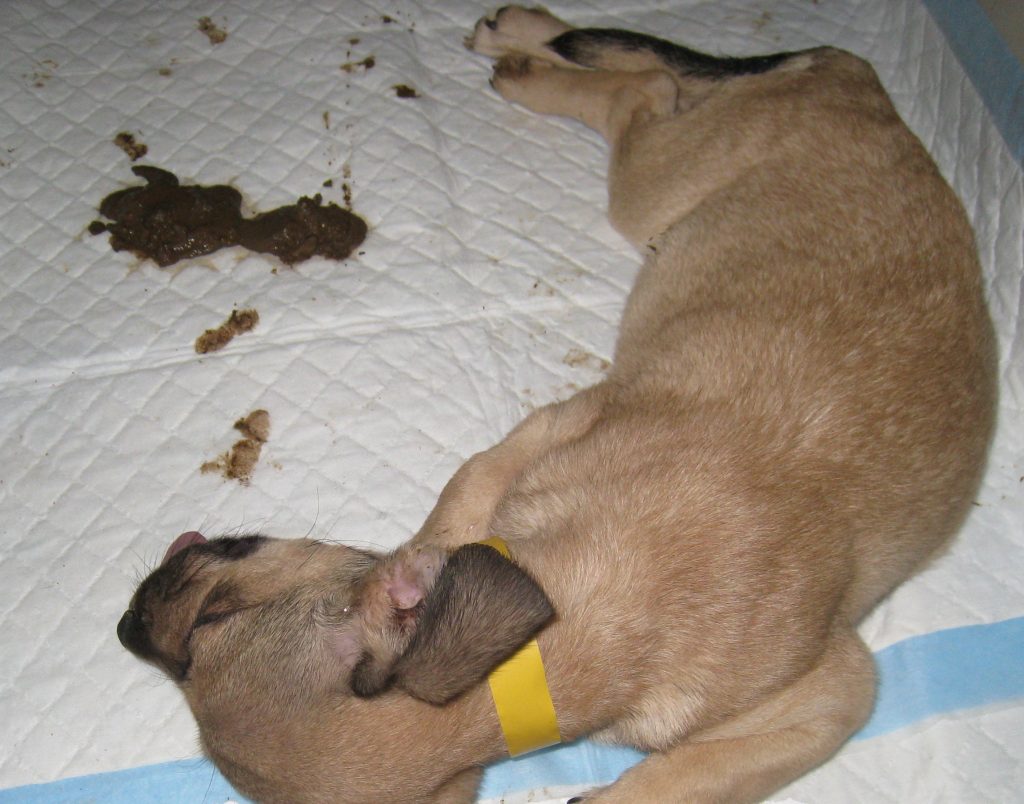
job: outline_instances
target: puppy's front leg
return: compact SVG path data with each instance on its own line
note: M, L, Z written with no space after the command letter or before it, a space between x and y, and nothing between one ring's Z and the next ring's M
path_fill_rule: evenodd
M842 631L833 635L815 666L791 684L748 711L703 732L697 733L663 752L654 754L629 770L614 784L581 797L588 804L648 802L709 803L736 804L761 801L779 788L825 761L869 718L875 694L875 670L870 652L853 631Z
M583 436L598 418L609 393L604 383L580 392L566 401L545 406L530 415L495 446L471 457L456 473L444 488L435 507L413 541L450 549L487 538L489 523L500 501L517 476L533 461L549 450Z
M483 773L482 769L478 767L472 767L456 775L434 792L429 800L429 804L469 804L476 800L476 796Z

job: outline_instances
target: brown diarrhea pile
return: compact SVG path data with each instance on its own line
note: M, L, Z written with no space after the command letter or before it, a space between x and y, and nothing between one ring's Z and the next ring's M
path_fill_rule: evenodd
M134 166L131 171L148 182L145 186L128 188L108 195L100 204L99 213L112 222L95 221L88 227L91 234L110 233L110 245L116 251L127 250L165 267L183 259L208 254L229 246L239 245L253 251L274 255L290 266L315 256L338 260L346 259L364 240L368 229L365 222L355 214L332 203L323 206L321 196L302 197L295 203L247 218L241 216L241 195L235 188L225 185L206 186L181 184L173 173L153 166Z

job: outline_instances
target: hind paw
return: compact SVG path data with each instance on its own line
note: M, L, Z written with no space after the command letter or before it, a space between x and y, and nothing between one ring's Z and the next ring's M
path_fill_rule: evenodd
M544 44L572 28L540 7L528 8L517 6L505 6L493 14L482 18L477 22L473 32L465 41L466 47L480 54L496 58L512 53L523 53L541 55Z

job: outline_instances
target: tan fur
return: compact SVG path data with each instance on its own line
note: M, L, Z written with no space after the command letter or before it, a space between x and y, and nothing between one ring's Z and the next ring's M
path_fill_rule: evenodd
M547 39L572 29L541 11L510 8L478 24L469 45L497 59L493 84L502 95L536 111L574 117L602 133L610 144L609 211L613 224L647 255L625 310L613 365L603 383L532 414L501 443L469 460L453 478L412 544L381 560L341 546L273 539L240 561L219 560L193 547L168 562L164 575L189 579L174 596L140 588L132 609L146 612L159 661L189 654L191 667L181 682L210 756L243 793L270 802L470 802L483 764L503 756L504 746L486 685L477 683L446 706L431 706L396 688L368 700L352 696L346 681L359 657L370 655L387 669L409 639L389 618L402 608L381 578L413 577L426 594L435 574L416 550L450 550L497 533L554 606L557 618L538 635L563 738L592 735L654 752L588 802L755 802L827 759L869 717L874 693L874 664L854 628L872 606L944 545L963 521L977 486L992 425L994 376L991 334L971 232L959 203L916 138L903 125L867 63L828 47L798 55L773 70L716 81L680 76L638 52L602 51L597 69L583 70L544 49ZM181 641L211 588L223 581L246 607Z

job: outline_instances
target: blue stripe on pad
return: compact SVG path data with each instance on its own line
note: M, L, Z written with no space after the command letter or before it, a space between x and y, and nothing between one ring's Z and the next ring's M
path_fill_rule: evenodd
M879 671L878 700L871 719L853 739L865 739L885 734L937 714L957 711L1024 697L1024 616L991 624L970 626L939 631L907 639L890 646L874 654Z
M71 778L43 784L0 790L0 801L4 804L158 804L223 804L229 801L246 802L208 760L199 758L150 765L118 771Z
M878 699L871 721L852 739L858 740L877 737L940 714L1024 698L1024 616L996 623L949 629L907 639L875 653L880 679ZM223 804L228 801L245 802L207 760L197 759L159 764L0 791L0 804L83 804L90 801L106 804ZM494 764L486 771L481 796L490 799L514 791L558 785L594 785L610 782L644 756L631 749L581 741Z
M1024 166L1024 67L998 33L985 12L975 0L923 0L931 16L935 20L982 99L1018 164Z

